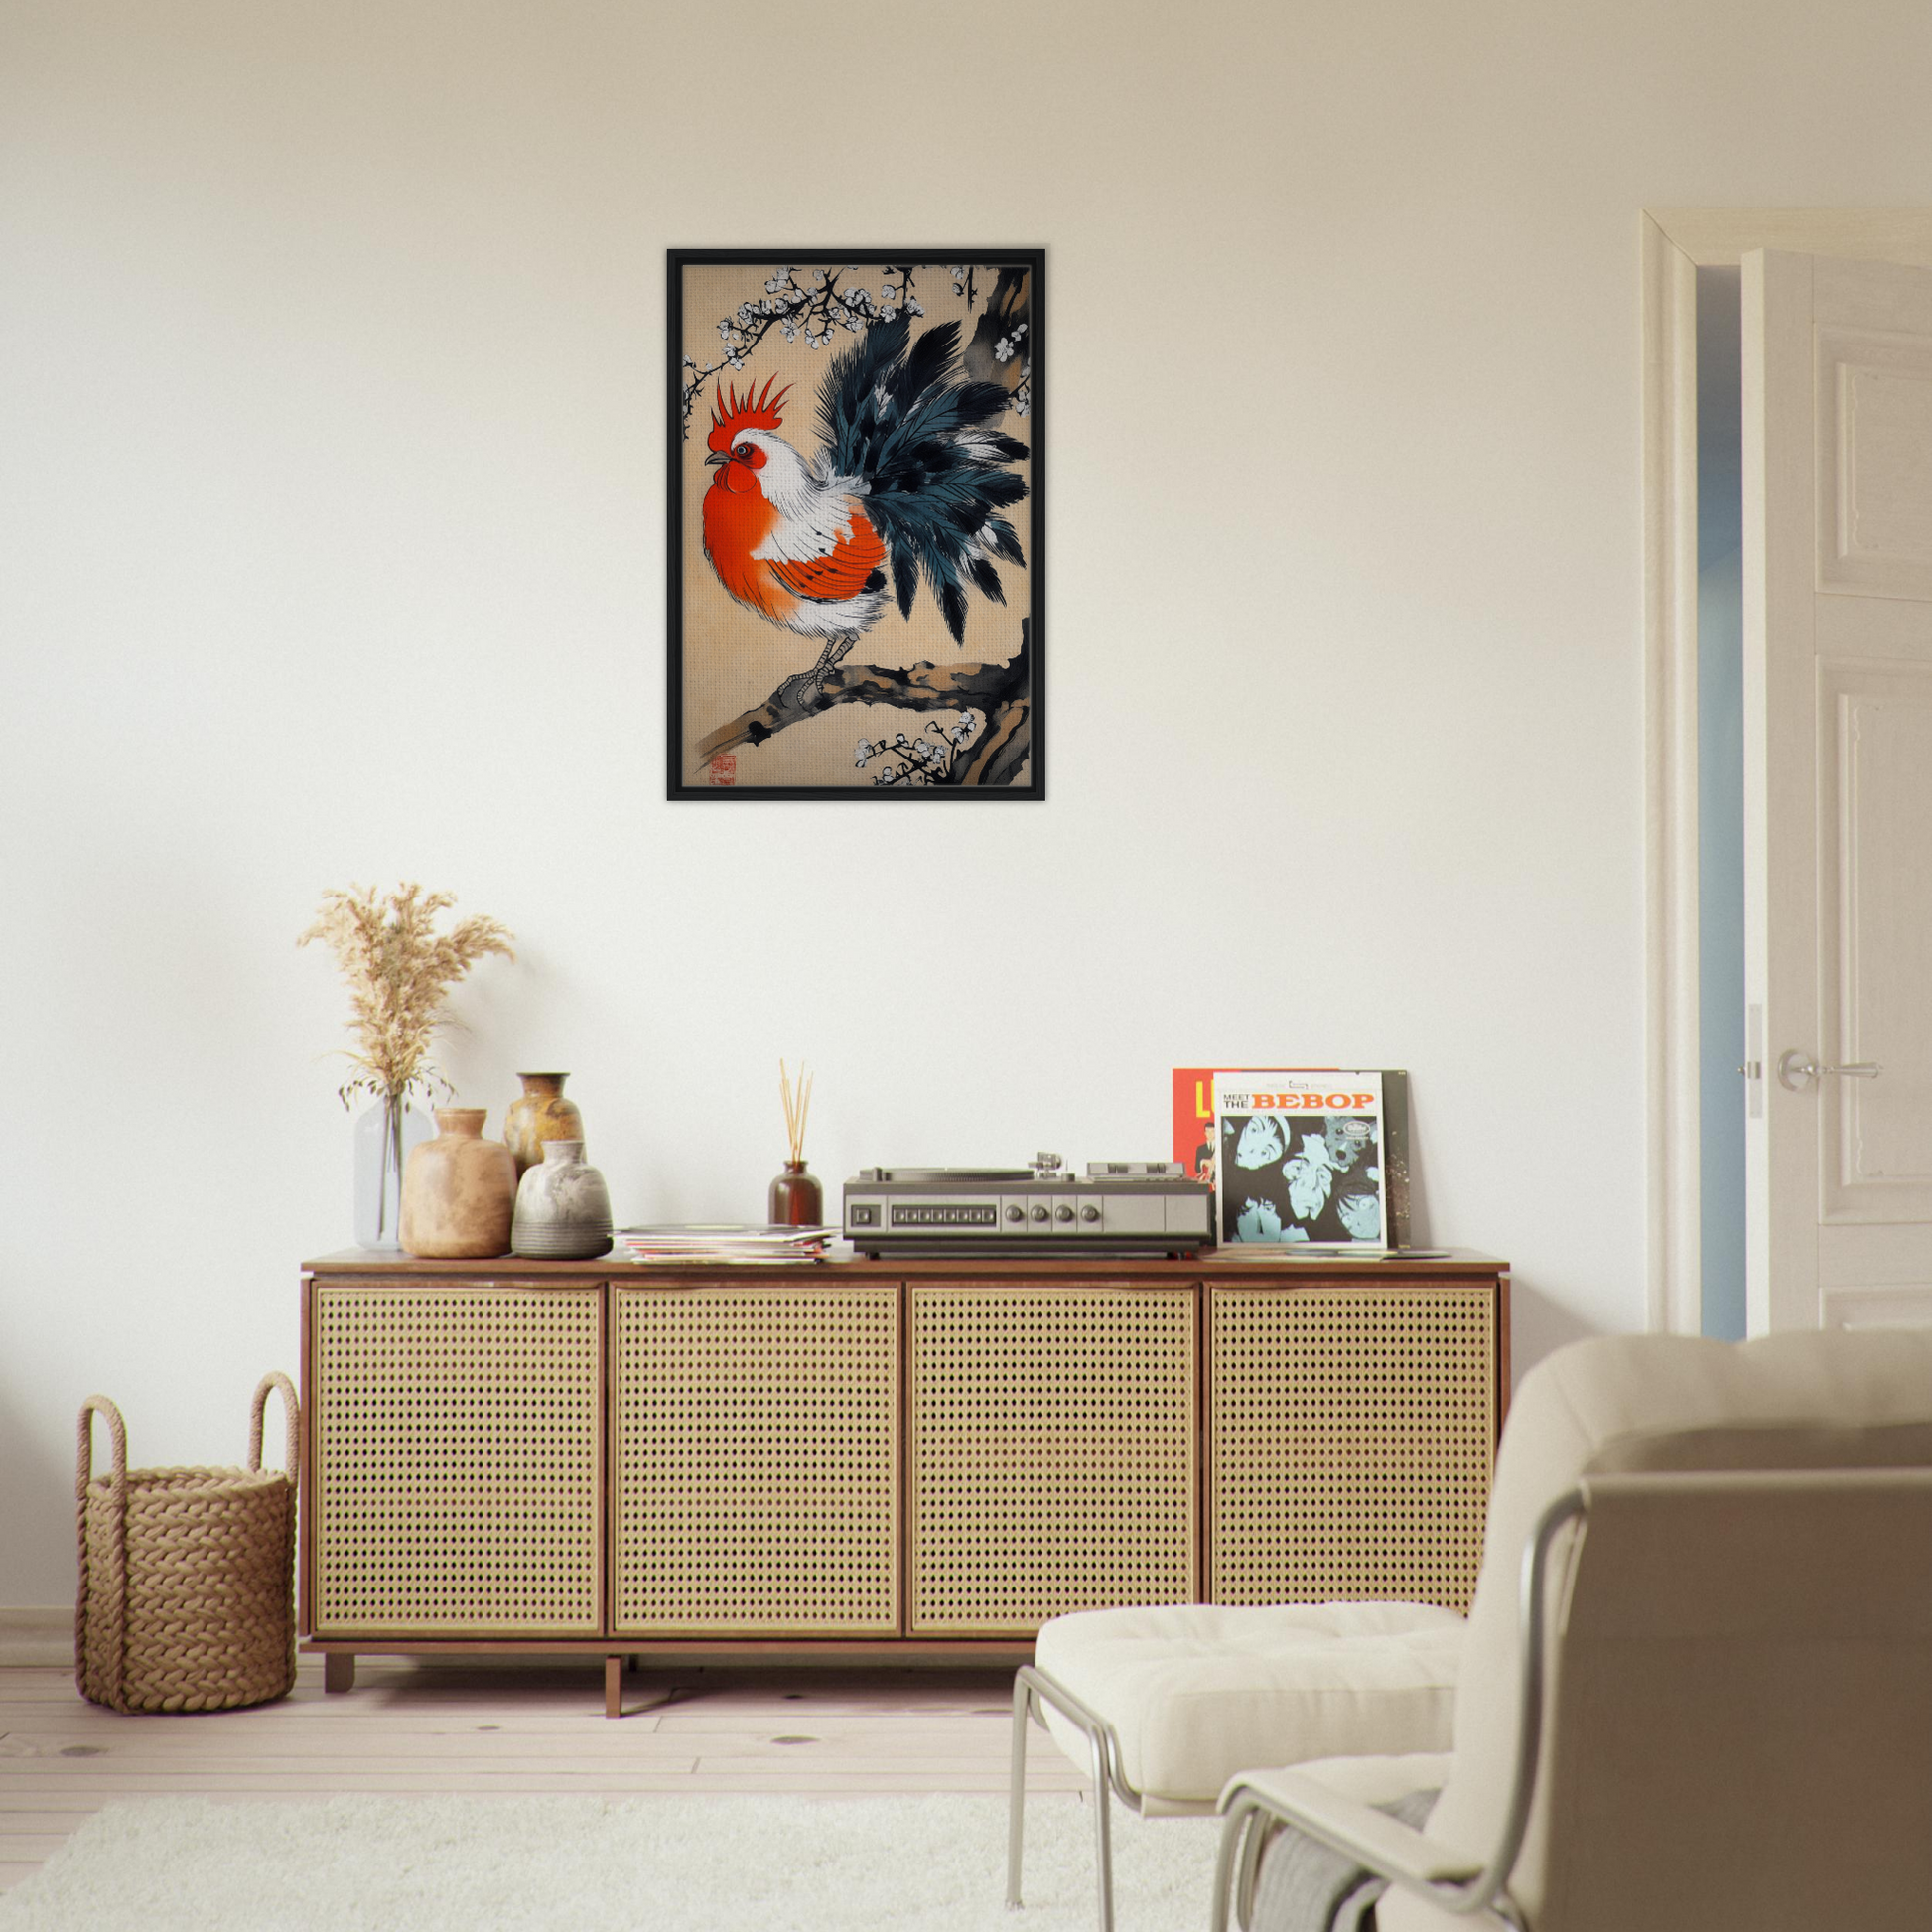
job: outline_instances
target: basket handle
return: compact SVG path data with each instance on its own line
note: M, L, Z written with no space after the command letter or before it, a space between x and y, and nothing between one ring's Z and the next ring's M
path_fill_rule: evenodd
M128 1504L126 1435L123 1417L111 1399L97 1394L86 1398L79 1411L76 1494L78 1565L75 1610L75 1679L84 1696L123 1709L127 1675L126 1648L126 1528ZM92 1540L88 1534L89 1495L92 1479L92 1417L98 1412L109 1422L113 1469L108 1485L111 1540L105 1555L106 1575L96 1581L90 1556ZM104 1695L89 1687L89 1657L97 1657L105 1670L111 1658L111 1676L99 1688ZM96 1645L89 1645L89 1627L95 1613L90 1603L98 1582L101 1600L98 1611L100 1631Z
M92 1476L92 1416L97 1413L105 1417L109 1426L112 1453L112 1472L111 1489L118 1505L125 1496L127 1470L126 1432L121 1412L109 1398L96 1394L85 1399L79 1411L76 1497L83 1506Z
M261 1470L266 1401L271 1390L279 1390L282 1396L286 1423L286 1448L285 1466L291 1481L299 1478L301 1458L300 1413L297 1392L287 1376L278 1371L270 1371L259 1383L252 1400L247 1467L251 1473Z

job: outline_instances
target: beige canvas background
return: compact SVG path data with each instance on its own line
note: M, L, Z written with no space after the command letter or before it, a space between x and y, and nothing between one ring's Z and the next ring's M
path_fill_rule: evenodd
M817 401L837 355L863 339L841 327L821 349L808 348L802 331L792 344L774 327L749 355L743 372L726 368L704 388L683 445L683 777L688 784L709 782L696 747L714 729L764 702L780 681L814 664L824 641L785 630L730 598L702 549L702 500L717 474L704 466L717 383L760 389L775 376L774 394L790 384L778 433L809 461L821 447ZM901 617L895 596L845 661L892 667L1006 662L1020 646L1022 619L1031 611L1031 495L1008 514L1028 555L1026 568L996 561L1008 601L998 606L969 586L963 649L949 635L929 584L922 578L909 620ZM871 787L882 765L876 758L863 769L856 766L856 744L951 725L958 712L917 712L894 706L846 704L787 729L761 745L736 748L736 787L795 785ZM718 321L764 297L766 282L783 263L685 266L682 345L703 369L719 358ZM913 294L926 313L912 319L913 340L929 328L957 320L963 352L999 271L980 267L972 312L941 263L913 268ZM884 276L879 263L859 263L838 284L864 286L877 301ZM1032 447L1034 418L1008 410L998 426ZM1012 466L1033 486L1032 455ZM794 279L809 288L812 268L799 264Z

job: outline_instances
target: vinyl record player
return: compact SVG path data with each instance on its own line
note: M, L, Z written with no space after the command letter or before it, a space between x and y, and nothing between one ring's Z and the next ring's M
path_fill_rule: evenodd
M1040 1154L1029 1169L868 1168L844 1185L843 1233L860 1251L874 1257L915 1255L1192 1254L1213 1238L1212 1190L1170 1162L1090 1162L1083 1177L1064 1173L1060 1156Z

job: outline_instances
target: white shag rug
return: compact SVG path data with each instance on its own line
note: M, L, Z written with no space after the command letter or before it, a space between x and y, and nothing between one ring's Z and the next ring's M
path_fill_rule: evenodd
M0 1896L0 1932L1092 1932L1097 1923L1092 1812L1075 1797L1047 1793L1028 1801L1023 1913L1004 1911L1006 1805L1001 1797L812 1798L787 1795L594 1797L344 1797L315 1803L163 1799L112 1804L87 1822L32 1876ZM1144 1821L1116 1806L1113 1817L1117 1932L1196 1932L1207 1925L1218 1820L1191 1818Z

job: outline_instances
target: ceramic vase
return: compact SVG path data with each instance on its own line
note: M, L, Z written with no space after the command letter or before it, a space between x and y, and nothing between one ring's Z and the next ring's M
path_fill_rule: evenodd
M582 1141L555 1139L543 1143L543 1159L525 1172L517 1186L512 1231L512 1250L521 1257L583 1260L606 1254L612 1245L613 1223L608 1187L600 1172L584 1163Z
M353 1238L358 1248L399 1252L399 1223L402 1173L409 1153L432 1137L434 1131L430 1120L398 1096L386 1096L357 1115L353 1138Z
M400 1238L403 1251L420 1258L479 1258L499 1256L509 1251L516 1184L515 1165L506 1146L481 1137L487 1110L453 1108L436 1110L437 1137L419 1146L408 1158L402 1190Z
M823 1198L820 1180L808 1173L805 1162L786 1160L782 1173L773 1179L768 1190L767 1203L769 1224L776 1226L818 1226L823 1224Z
M505 1116L504 1141L513 1156L518 1177L543 1159L543 1144L553 1140L584 1141L583 1119L576 1103L562 1096L567 1073L518 1073L524 1091L510 1106Z

